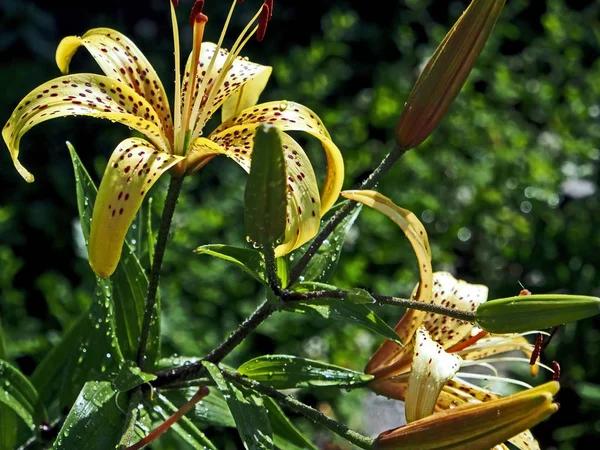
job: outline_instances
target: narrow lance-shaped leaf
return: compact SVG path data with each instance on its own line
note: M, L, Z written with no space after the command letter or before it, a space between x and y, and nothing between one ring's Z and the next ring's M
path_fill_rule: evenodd
M30 430L34 430L36 426L39 426L47 417L46 410L39 400L38 395L36 390L29 380L15 367L4 360L0 360L0 407L3 403L15 412L23 420Z
M463 86L488 38L505 4L505 0L473 0L440 44L420 75L409 96L396 130L396 139L400 149L405 150L413 148L421 144L439 124Z
M202 255L203 254L213 256L233 264L262 283L266 285L266 272L265 263L261 253L256 250L247 248L242 248L221 244L212 244L199 247L194 250L194 253Z
M54 444L53 449L60 450L89 448L90 449L102 449L115 448L118 442L122 431L124 415L119 408L127 405L118 406L115 396L116 392L112 387L110 382L104 382L90 381L84 386L72 407Z
M515 333L538 329L550 328L564 323L571 322L591 317L600 313L600 298L580 295L534 294L533 295L519 296L493 300L486 302L479 306L475 313L478 325L483 329L492 333Z
M346 386L363 383L371 380L373 376L351 370L341 367L317 361L286 355L268 355L255 358L246 362L237 369L239 373L251 379L265 383L277 389L284 389L300 387L318 387L342 385Z
M321 245L316 253L302 272L302 280L306 281L327 282L331 279L336 269L347 234L355 222L362 208L361 204L347 216L338 224L326 240ZM297 252L303 254L304 247Z
M255 137L252 161L245 191L245 218L247 234L251 240L261 245L272 245L283 236L285 231L287 198L286 199L286 171L280 133L274 126L264 125L257 128Z
M215 365L207 361L202 362L207 369L209 374L225 398L236 423L238 431L245 447L249 450L268 449L273 449L273 435L270 422L266 410L263 405L262 397L257 393L245 387L234 384L225 379L219 368Z
M275 401L268 397L264 397L263 399L273 431L275 447L279 450L315 450L317 449L292 423L287 417Z
M326 319L334 319L352 323L379 334L397 344L402 345L400 338L396 332L381 318L365 305L352 302L345 299L343 300L331 298L333 299L320 299L316 300L287 302L284 305L284 309L291 312L303 314L317 314ZM294 290L297 292L309 292L313 290L334 290L338 288L322 283L306 282L294 284Z
M204 450L217 450L213 443L207 438L203 432L198 429L189 417L190 413L188 413L180 418L177 422L172 425L171 429L184 441L193 449ZM162 394L158 394L156 405L150 405L149 407L159 414L164 421L172 414L176 412L178 408L174 404L170 402L168 398Z

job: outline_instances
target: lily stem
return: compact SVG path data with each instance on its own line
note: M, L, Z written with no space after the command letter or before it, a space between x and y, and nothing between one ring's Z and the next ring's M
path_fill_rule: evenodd
M138 406L141 400L142 395L142 391L140 387L137 387L131 395L128 405L127 414L124 421L124 427L122 436L117 447L118 450L122 450L130 446L134 435L138 412Z
M171 177L159 229L149 281L144 314L137 356L137 363L140 369L143 369L146 361L146 354L149 336L152 320L155 314L159 280L168 237L171 226L173 216L177 202L183 183L184 177Z
M223 375L230 380L261 393L270 397L282 405L295 412L303 415L314 422L319 424L325 427L357 446L363 449L371 449L373 445L373 439L363 435L332 419L311 407L301 402L293 397L282 393L275 389L244 377L234 372L228 371L222 371Z
M217 364L223 360L228 354L277 309L275 305L266 299L251 315L218 346L211 351L203 360L186 365L166 370L156 373L157 379L152 382L152 385L156 387L165 387L175 383L198 379L206 373L206 368L202 365L202 361L207 361Z
M240 343L264 321L277 310L276 306L266 300L235 330L203 359L215 363L219 363ZM293 269L290 275L289 286L295 282L323 242L341 221L354 210L357 202L350 201L339 210L329 221L317 236L312 244ZM191 364L161 371L157 373L157 379L151 383L156 387L169 386L174 383L178 383L199 378L206 373L201 361ZM360 184L359 189L368 189L374 187L380 180L393 166L404 153L395 146L373 171L368 178Z
M476 316L471 312L449 308L434 304L413 300L378 294L370 293L376 304L383 305L392 305L424 311L438 314L469 322L476 322ZM317 291L302 293L284 291L282 298L285 301L303 301L315 299L321 299L344 298L348 297L349 291L343 290L328 290L326 291Z
M357 206L356 201L348 201L345 205L338 210L314 239L307 250L302 256L290 272L289 281L288 285L294 284L300 277L306 267L323 243L329 236L340 222L350 214ZM358 189L369 189L375 186L381 179L394 165L405 152L400 150L395 144L391 152L387 154L381 162L365 180L359 185Z

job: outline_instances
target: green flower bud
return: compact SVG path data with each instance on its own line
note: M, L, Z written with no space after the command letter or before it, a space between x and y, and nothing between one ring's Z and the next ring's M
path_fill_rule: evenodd
M596 297L573 295L543 294L518 296L488 301L480 305L475 313L477 324L483 329L491 333L515 333L539 329L550 328L568 322L580 320L600 313L600 299Z

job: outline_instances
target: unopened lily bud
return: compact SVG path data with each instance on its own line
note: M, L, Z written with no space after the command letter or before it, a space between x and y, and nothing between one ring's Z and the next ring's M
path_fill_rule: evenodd
M245 190L245 218L247 234L250 239L260 245L270 245L282 238L285 232L287 199L286 194L286 171L280 130L271 125L260 125L256 132L251 167Z
M505 0L473 0L440 44L420 75L409 96L396 130L396 140L401 150L408 150L421 144L439 124L464 84L488 38L505 4Z
M502 399L482 403L465 405L434 414L399 428L382 433L376 438L373 449L392 449L397 450L410 449L431 450L435 449L454 450L467 448L471 450L488 450L540 422L558 410L558 404L553 402L553 397L559 390L558 382L553 381Z
M483 329L491 333L515 333L538 329L550 328L568 322L584 319L600 313L600 298L588 296L572 295L540 294L517 296L489 301L480 305L475 313L477 324Z

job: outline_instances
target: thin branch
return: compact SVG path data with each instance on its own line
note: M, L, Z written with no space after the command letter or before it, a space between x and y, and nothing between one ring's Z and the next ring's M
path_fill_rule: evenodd
M345 218L357 207L357 203L353 201L349 201L334 214L315 238L307 250L290 272L289 285L293 284L297 281L308 264L323 243L329 236L340 222ZM357 189L369 189L375 186L381 179L394 165L404 153L395 146L391 152L387 154L378 166L360 185Z
M155 250L149 281L144 314L137 356L137 364L143 370L146 360L146 354L152 319L155 313L157 294L161 269L169 233L174 212L183 182L184 177L172 177L170 183L164 207Z
M373 439L363 435L328 417L311 407L301 402L293 397L282 393L273 388L243 377L235 372L227 371L222 371L223 375L230 380L273 398L277 402L295 412L303 415L314 422L323 426L355 445L363 449L371 449L373 445Z
M123 432L117 448L119 450L125 449L130 445L134 435L138 412L138 406L141 400L142 395L142 391L140 387L137 387L132 394L128 406L127 414L124 421Z
M370 293L376 304L383 305L391 305L430 312L450 317L469 322L475 322L476 318L472 312L443 307L439 305L413 300L378 294ZM285 301L309 301L313 299L342 298L347 298L350 291L342 290L326 290L324 291L317 291L302 293L288 291L284 291L282 298Z
M228 354L278 308L266 299L235 331L231 333L227 339L209 353L203 360L209 361L216 364L223 360ZM152 382L152 386L160 387L191 380L197 379L207 374L201 360L194 363L165 370L157 373L157 379Z

